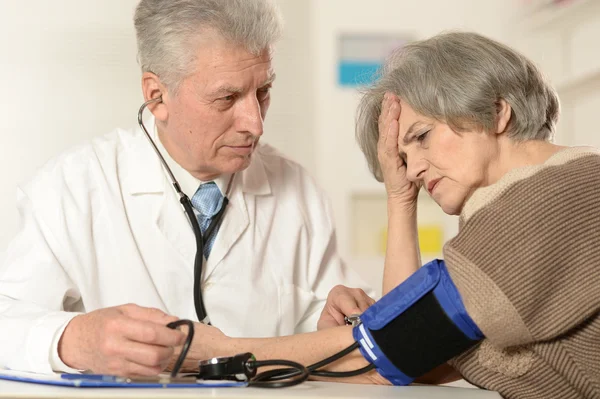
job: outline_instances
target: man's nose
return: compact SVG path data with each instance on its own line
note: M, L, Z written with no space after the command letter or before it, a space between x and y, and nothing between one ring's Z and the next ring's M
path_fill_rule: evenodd
M261 105L257 98L248 98L240 105L242 105L238 115L238 131L242 132L246 132L256 137L260 137L263 133L264 125L261 109Z

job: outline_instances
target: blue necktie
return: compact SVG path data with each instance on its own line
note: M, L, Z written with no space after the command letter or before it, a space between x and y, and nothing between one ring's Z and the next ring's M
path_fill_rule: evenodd
M191 200L193 206L199 213L197 217L204 240L203 254L207 260L210 253L220 226L216 226L210 237L205 237L205 233L214 217L222 207L224 198L216 184L214 182L210 182L201 185L193 196Z

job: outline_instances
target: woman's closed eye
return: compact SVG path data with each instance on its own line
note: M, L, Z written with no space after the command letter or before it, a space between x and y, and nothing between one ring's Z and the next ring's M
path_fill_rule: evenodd
M417 141L422 143L423 142L425 141L428 136L428 135L431 131L432 130L428 130L418 135L416 138Z

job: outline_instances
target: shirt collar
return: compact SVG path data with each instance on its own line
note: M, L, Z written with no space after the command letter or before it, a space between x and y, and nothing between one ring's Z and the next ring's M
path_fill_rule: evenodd
M183 193L187 195L191 199L201 184L208 183L208 181L203 181L199 180L178 164L170 155L162 143L158 134L156 125L154 125L153 138L158 149L177 180ZM231 174L225 174L219 176L213 180L221 192L221 193L225 197Z

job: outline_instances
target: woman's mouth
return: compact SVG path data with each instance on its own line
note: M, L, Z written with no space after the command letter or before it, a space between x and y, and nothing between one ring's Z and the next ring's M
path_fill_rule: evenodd
M428 183L427 184L427 189L430 194L432 194L438 183L441 179L442 178L438 178L433 180Z

